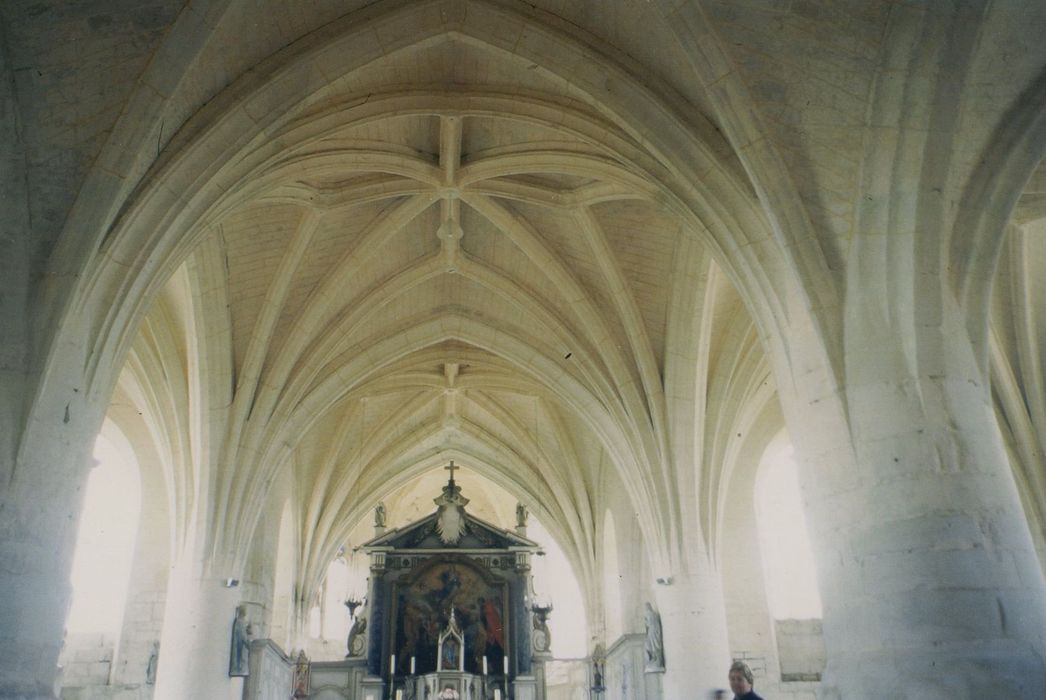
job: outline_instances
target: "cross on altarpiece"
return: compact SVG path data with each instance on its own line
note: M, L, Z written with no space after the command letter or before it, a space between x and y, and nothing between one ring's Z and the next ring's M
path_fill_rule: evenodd
M450 472L450 478L449 482L452 486L454 483L454 477L453 475L455 470L460 469L460 467L454 465L454 461L451 459L449 466L443 467Z

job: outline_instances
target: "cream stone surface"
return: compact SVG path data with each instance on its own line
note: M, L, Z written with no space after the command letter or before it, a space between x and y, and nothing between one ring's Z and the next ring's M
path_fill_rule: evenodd
M905 3L858 0L147 0L11 0L0 12L0 542L0 698L235 698L245 682L227 677L230 626L241 603L270 654L344 654L336 642L311 638L308 624L333 558L373 536L373 507L384 500L393 528L427 514L452 458L478 517L511 529L519 500L562 547L583 594L588 652L606 651L605 692L591 691L590 658L564 660L549 698L693 698L724 687L731 659L747 659L766 698L1046 697L1046 385L1046 4L1032 0ZM62 639L71 595L69 576L93 442L105 420L125 435L139 462L143 502L122 631L115 639ZM762 453L782 429L794 445L824 611L823 620L783 623L770 617L752 494ZM663 619L666 671L645 672L643 604L654 604ZM144 682L153 641L161 647L156 686Z

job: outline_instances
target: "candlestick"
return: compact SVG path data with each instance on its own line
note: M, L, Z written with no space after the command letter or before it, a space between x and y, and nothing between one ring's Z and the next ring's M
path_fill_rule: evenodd
M410 659L410 671L411 675L415 675L415 656L412 655Z

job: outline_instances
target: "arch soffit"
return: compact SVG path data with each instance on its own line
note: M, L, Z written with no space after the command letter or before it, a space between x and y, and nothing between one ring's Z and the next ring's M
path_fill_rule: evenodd
M967 329L979 353L984 371L991 365L991 340L985 320L988 314L995 272L1005 239L1007 227L1025 185L1046 157L1046 69L1026 91L1021 99L1002 119L985 150L990 155L983 158L966 185L947 252L949 264L947 269L953 271L953 287L967 311Z

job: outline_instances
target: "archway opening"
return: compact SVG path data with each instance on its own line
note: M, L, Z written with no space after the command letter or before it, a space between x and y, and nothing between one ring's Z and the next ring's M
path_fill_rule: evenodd
M821 622L822 606L815 570L815 563L807 529L793 448L786 433L782 431L769 444L761 459L755 485L755 501L756 521L764 569L768 604L773 626L782 681L818 681L826 663Z
M532 567L536 592L554 606L549 621L551 632L551 652L556 659L581 658L587 654L587 623L583 598L578 581L571 565L561 547L537 518L531 517L528 529L528 537L541 545L544 555L535 558Z
M756 511L761 553L766 574L767 595L771 614L774 619L805 619L820 618L822 614L821 600L816 580L814 560L804 515L793 448L785 433L780 433L767 448L760 463L756 486Z
M130 580L141 507L141 490L137 459L126 438L113 424L107 421L96 441L93 456L96 463L88 478L71 575L73 595L66 626L66 643L61 663L63 667L63 685L91 686L108 684L119 644Z

